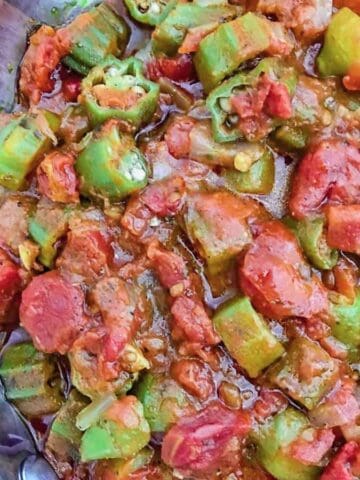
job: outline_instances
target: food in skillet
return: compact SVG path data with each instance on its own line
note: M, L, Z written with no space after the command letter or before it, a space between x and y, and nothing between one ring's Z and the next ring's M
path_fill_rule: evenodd
M19 324L29 334L7 342L0 357L0 374L6 396L35 428L44 446L43 453L62 480L166 480L174 478L201 480L351 480L360 478L360 401L358 380L360 356L360 295L359 276L360 234L360 8L356 1L307 0L238 2L219 0L125 0L125 4L104 2L58 29L43 25L32 34L19 73L19 108L1 117L0 142L0 320L3 331L11 331Z

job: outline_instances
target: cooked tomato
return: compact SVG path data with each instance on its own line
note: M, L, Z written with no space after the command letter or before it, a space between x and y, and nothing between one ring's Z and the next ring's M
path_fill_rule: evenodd
M245 294L249 296L257 309L267 317L281 319L292 316L296 316L308 318L326 312L328 307L327 292L317 278L312 275L309 267L306 263L296 240L292 233L279 222L273 221L263 225L258 236L252 243L240 264L239 271L240 285Z
M324 472L321 476L321 480L353 480L359 473L359 471L353 471L353 466L355 466L359 463L360 449L359 445L355 442L349 442L343 446L326 468Z
M78 182L75 171L73 166L75 159L71 153L55 151L45 157L38 167L37 172L38 187L40 192L51 200L57 202L70 203L79 201L79 194L77 190Z
M165 138L169 151L174 157L179 158L184 158L188 157L190 150L190 133L195 124L195 120L189 117L185 117L177 119L171 123L166 133Z
M290 212L297 218L302 218L313 215L321 211L325 204L350 204L360 202L360 154L358 149L340 140L324 140L310 149L301 161L298 169L294 177L289 202Z
M327 240L330 246L352 253L360 254L360 204L358 205L336 206L332 206L328 208L327 213L328 228L327 233Z
M0 323L5 323L9 320L11 320L10 316L8 317L10 310L16 299L17 294L20 292L22 282L19 267L13 262L9 258L4 251L0 249Z
M186 54L181 54L183 55L178 55L172 58L165 57L161 57L151 62L147 66L148 76L153 80L157 80L163 76L175 81L188 81L194 79L195 75L195 72L191 56Z
M219 465L224 463L225 459L229 462L236 460L237 446L235 440L244 436L250 430L250 422L249 415L243 411L230 410L220 404L216 403L210 405L195 415L181 419L165 436L162 445L162 459L167 464L186 475L210 473L214 472Z
M173 378L179 383L191 394L197 397L201 400L206 400L214 392L214 385L211 372L208 366L199 360L195 359L183 359L172 364L171 371Z
M170 289L177 285L183 285L183 290L185 287L185 283L187 276L187 270L185 262L181 256L173 252L168 251L155 244L151 244L147 251L147 256L151 261L160 281L164 287Z
M58 352L64 354L70 349L73 343L84 328L86 324L86 317L84 313L84 307L85 297L81 288L71 283L60 275L59 271L51 271L34 278L23 292L20 308L20 320L22 325L32 337L35 344L38 349L45 352L50 353Z

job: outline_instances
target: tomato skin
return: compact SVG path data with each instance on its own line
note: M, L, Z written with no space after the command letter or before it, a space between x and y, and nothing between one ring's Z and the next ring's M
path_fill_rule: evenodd
M162 285L166 288L169 289L176 285L182 284L186 281L187 275L187 270L186 265L182 257L161 247L153 243L148 247L147 254L148 258L150 259Z
M195 297L189 297L182 295L176 298L171 308L171 312L173 316L173 321L176 327L180 329L184 334L186 339L201 346L216 345L220 340L217 334L215 332L211 320L207 314L201 301Z
M352 441L345 444L331 461L321 476L319 480L353 480L357 472L353 474L352 469L353 463L359 463L360 451L360 447L356 442Z
M8 322L7 315L21 288L22 280L20 274L20 270L8 257L0 248L0 324Z
M214 386L211 371L207 365L198 359L181 359L171 365L171 373L173 378L186 390L191 394L197 397L201 400L205 400L214 392Z
M195 78L195 72L191 56L187 54L181 54L171 58L165 57L161 57L154 60L147 65L147 69L148 75L151 80L156 81L161 77L166 77L174 81L188 81Z
M227 455L233 457L226 460L237 460L236 455L231 446L231 441L247 434L251 427L250 417L246 412L231 410L218 403L214 403L192 416L181 418L179 422L171 428L164 438L161 451L162 459L166 464L178 470L186 475L190 475L198 473L210 473L223 464Z
M34 278L23 292L20 308L20 317L21 323L31 336L36 347L40 350L47 353L52 353L56 352L64 354L68 351L86 324L86 318L83 309L85 299L84 294L80 287L72 285L69 281L63 278L58 271L51 271Z
M292 215L299 219L321 212L325 204L345 204L360 203L360 154L358 149L340 140L324 140L310 149L301 161L298 169L294 176L289 202L289 208Z
M176 215L180 211L182 206L183 206L185 194L185 181L180 177L173 177L154 183L146 188L141 195L141 198L145 205L156 215L163 217Z
M42 26L30 39L30 45L25 54L21 67L20 86L20 90L25 97L29 99L30 104L37 104L40 100L42 94L46 92L50 92L55 84L51 78L51 74L59 63L62 57L66 55L70 48L70 42L65 32L60 35L52 28L48 26Z
M61 270L81 279L89 283L93 282L105 274L112 259L112 251L108 234L101 226L96 223L88 222L83 222L76 226L68 233L66 245L62 253L58 258L56 264Z
M285 120L291 118L292 114L291 98L287 89L286 86L278 82L273 82L265 102L265 110L269 115L273 117L277 117Z
M190 133L195 124L195 120L189 117L181 117L173 121L169 127L165 135L165 140L169 150L170 154L177 158L184 158L188 157L190 150Z
M328 303L326 290L316 278L310 275L309 267L305 262L295 237L284 225L277 221L272 221L264 224L259 229L259 235L250 246L240 266L239 271L240 286L244 293L249 296L257 310L268 317L280 320L290 316L295 316L307 318L326 312L328 308Z
M335 439L335 436L331 429L322 429L313 431L313 439L309 441L302 438L300 438L292 442L287 448L290 454L293 458L306 465L317 465L328 451L331 447Z
M346 206L332 206L327 209L327 219L328 223L327 240L329 246L343 250L351 253L360 254L360 205L348 205Z
M40 164L37 170L38 189L40 193L44 195L53 201L57 202L70 203L79 201L79 194L77 190L78 183L74 167L75 158L72 154L58 151L54 151L45 157Z

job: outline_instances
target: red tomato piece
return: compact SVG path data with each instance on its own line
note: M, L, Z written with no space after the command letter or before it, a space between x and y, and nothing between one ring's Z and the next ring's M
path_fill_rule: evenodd
M352 441L345 444L331 461L321 476L319 480L354 480L355 476L355 471L353 476L352 468L353 464L359 463L360 451L360 446L356 442Z
M124 214L121 220L121 225L133 235L137 237L147 236L147 234L150 234L150 221L154 215L146 205L142 201L138 196L134 196L136 197L130 199L128 203Z
M7 316L15 300L17 295L20 291L22 282L19 267L9 259L7 255L0 248L0 323L6 323L8 319Z
M346 89L350 90L351 91L359 91L360 89L360 62L355 62L350 68L347 74L343 79L343 83ZM360 11L360 7L358 7L359 9Z
M171 252L159 246L155 243L153 243L148 247L147 254L148 258L150 259L162 285L166 288L171 289L174 285L184 284L187 278L187 270L185 262L181 256L173 252Z
M306 431L309 436L309 438L300 437L287 446L287 450L290 456L300 462L306 465L318 465L319 463L332 446L335 439L335 436L331 429L320 429L316 430L311 428Z
M262 388L259 396L254 405L253 410L253 416L255 420L259 422L263 422L269 417L278 413L286 408L288 404L286 397L280 391L267 389L268 388Z
M343 258L340 258L337 264L333 269L333 273L335 282L335 288L340 294L345 295L353 304L356 294L356 290L358 279L358 270L356 266L348 260Z
M292 112L291 99L287 87L283 84L277 82L273 82L265 102L264 106L266 113L273 117L277 117L283 119L288 119L292 117Z
M207 346L219 343L220 339L214 330L211 320L206 312L204 307L201 301L195 297L189 297L182 295L175 299L171 309L175 326L182 331L186 339L201 346Z
M81 92L81 87L82 77L74 72L68 69L61 65L59 75L60 73L60 77L62 84L62 92L66 101L69 102L76 102Z
M77 190L78 183L74 167L75 157L70 153L55 151L45 157L37 169L38 188L40 193L44 195L54 202L70 203L79 201L79 194Z
M176 158L185 158L189 156L190 150L190 133L195 124L195 120L189 117L177 117L170 125L165 135L165 139L169 152Z
M214 471L223 464L225 459L229 461L236 459L236 449L234 453L234 441L244 436L249 432L251 424L250 417L247 413L237 410L231 410L218 403L214 403L195 415L181 418L179 422L171 428L164 438L161 453L163 461L168 465L188 476L199 473L206 474Z
M264 224L260 229L260 233L250 246L239 269L240 279L240 285L244 293L250 297L256 308L265 315L271 318L282 319L292 316L308 318L326 312L328 308L328 302L326 290L315 276L311 276L309 268L304 259L295 237L284 225L277 221L272 221Z
M57 260L57 267L64 271L79 277L83 280L90 282L94 281L105 274L112 259L112 251L109 237L105 229L97 222L85 221L74 226L68 234L66 245L62 253Z
M154 60L147 65L148 76L152 80L157 81L161 77L166 77L174 81L187 81L195 79L195 70L193 64L191 55L182 54L171 58L165 57L161 57Z
M331 247L360 255L360 205L348 205L346 206L332 206L327 209L327 219L328 223L327 238L327 242Z
M83 308L85 299L84 294L80 287L72 285L69 281L63 278L58 271L51 271L34 278L22 294L22 299L20 307L20 317L21 323L31 336L37 349L49 353L57 352L65 355L86 324L86 319Z
M68 52L70 48L70 42L68 37L65 33L60 34L51 27L47 26L42 26L35 34L30 37L30 45L26 52L22 63L20 77L20 90L23 95L28 98L31 104L37 104L40 100L42 93L51 91L54 85L50 75L54 70L60 61Z
M359 0L335 0L334 3L334 5L338 8L347 7L351 9L355 12L359 14L360 14L360 4Z
M173 378L187 390L190 394L196 396L201 400L205 400L214 392L214 384L210 368L203 362L197 359L182 359L172 364L171 371Z
M193 53L197 51L200 43L204 38L214 31L215 31L218 26L218 22L213 22L211 23L192 28L189 29L182 44L178 50L179 54L186 54Z
M289 208L292 215L299 219L320 212L325 204L345 204L360 203L360 154L358 149L340 140L324 140L315 146L304 156L294 177L289 202Z
M144 204L156 215L163 217L176 215L180 210L184 203L185 191L185 183L182 177L175 176L177 177L172 177L159 182L154 183L146 188L141 195L141 198Z

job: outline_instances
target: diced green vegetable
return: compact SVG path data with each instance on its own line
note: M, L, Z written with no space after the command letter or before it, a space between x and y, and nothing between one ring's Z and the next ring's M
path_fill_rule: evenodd
M304 128L298 127L294 127L287 125L283 125L275 131L274 136L275 141L283 148L290 152L295 151L302 150L306 148L308 144L309 138L309 132Z
M63 400L61 388L61 380L53 357L45 354L36 350L32 343L28 342L12 345L6 348L0 360L0 375L5 387L6 397L13 402L24 415L30 417L34 417L48 414L56 412L60 407Z
M211 33L202 40L195 55L194 62L198 76L207 94L222 81L225 77L229 76L245 61L255 57L270 46L270 36L262 18L251 12L250 12L230 22L225 23L219 26L215 32Z
M331 389L335 384L339 378L339 372L337 364L333 358L322 348L316 343L304 337L298 337L292 341L284 357L271 367L268 372L270 381L283 390L289 396L309 409L314 408L318 403Z
M212 126L214 139L218 142L231 142L248 135L240 130L237 121L232 122L233 113L231 103L231 98L239 92L255 88L261 76L265 73L272 79L285 85L291 96L295 92L297 77L293 68L285 65L278 58L266 58L259 63L256 68L248 73L240 73L225 81L211 92L206 100L206 104L212 116ZM272 118L271 129L274 129L283 122L277 118ZM253 142L253 137L248 139ZM270 132L264 131L264 135Z
M150 430L149 425L145 418L142 404L134 396L127 396L113 403L106 412L101 415L97 423L86 430L81 441L81 459L85 462L102 459L120 458L122 459L132 457L137 454L140 450L146 446L150 439Z
M275 165L273 156L268 149L262 156L261 158L253 163L247 172L243 172L233 169L224 169L221 174L222 178L225 180L226 184L230 189L240 193L249 193L266 195L272 191L275 179Z
M360 290L358 290L353 304L349 305L332 305L332 313L335 320L332 330L333 335L347 346L349 350L350 361L359 361L360 335Z
M287 226L291 229L296 236L304 252L314 266L320 269L329 270L333 268L336 264L338 259L338 254L337 250L331 248L327 245L326 238L324 231L324 219L320 218L314 219L296 220L288 216L284 221Z
M310 423L306 416L301 412L289 406L286 410L269 419L264 425L260 426L254 436L257 447L257 457L264 468L273 476L278 480L318 480L320 473L320 468L313 466L304 465L292 457L287 447L294 441L300 438L303 432L310 427Z
M334 14L326 31L324 45L317 59L317 64L320 74L325 76L336 75L346 75L353 64L360 61L360 52L359 48L360 36L360 16L348 8L343 8Z
M145 78L143 74L143 63L135 57L131 57L124 60L120 60L110 55L90 71L89 75L82 81L82 100L88 112L91 121L93 125L98 125L111 118L117 118L127 122L136 129L142 124L150 120L156 109L159 95L159 85Z
M76 416L87 406L87 399L74 389L70 393L68 398L57 414L52 424L46 443L45 448L60 462L69 462L73 461L78 462L80 459L80 455L79 451L82 433L76 426L75 423Z
M89 197L101 197L108 198L112 200L119 200L124 198L130 194L146 186L147 182L148 171L146 161L144 157L135 145L134 139L129 135L120 133L116 125L114 125L107 131L105 130L98 135L93 137L77 159L75 164L75 168L80 177L80 190L83 195Z
M136 395L143 405L145 417L149 423L152 432L164 432L168 430L170 426L176 422L180 416L184 414L189 407L189 400L184 390L173 380L163 375L157 374L147 373L141 380L136 389Z
M129 480L129 476L133 473L142 468L147 466L151 461L154 455L154 451L149 448L144 448L134 457L129 459L123 460L124 459L116 460L104 461L99 463L96 468L96 478L102 480Z
M30 114L21 116L13 120L0 130L0 185L13 190L19 190L25 187L26 181L26 177L37 165L43 154L51 148L54 133L56 133L60 125L60 119L56 114L45 111L41 111L35 115Z
M220 23L235 16L238 9L233 6L221 4L207 5L206 6L200 5L195 2L185 3L179 2L176 6L162 22L156 28L152 35L153 50L157 53L163 52L168 55L175 55L178 49L181 45L186 35L187 31L191 28L216 22Z
M255 311L247 297L236 297L218 309L213 318L214 326L232 357L236 360L240 367L246 370L249 376L253 378L258 376L262 370L269 366L280 357L284 354L284 349L279 341L275 338L262 316Z
M125 49L129 35L129 30L124 20L116 15L110 7L103 2L97 7L90 10L90 11L78 16L71 24L64 28L64 35L69 36L71 43L70 54L63 59L64 64L81 74L86 75L90 69L101 62L109 54L120 56Z
M37 242L40 248L39 261L45 266L49 268L53 267L53 262L57 252L56 243L60 238L66 234L68 227L68 221L71 209L53 203L46 200L39 202L35 215L29 218L28 224L29 232L33 240Z

